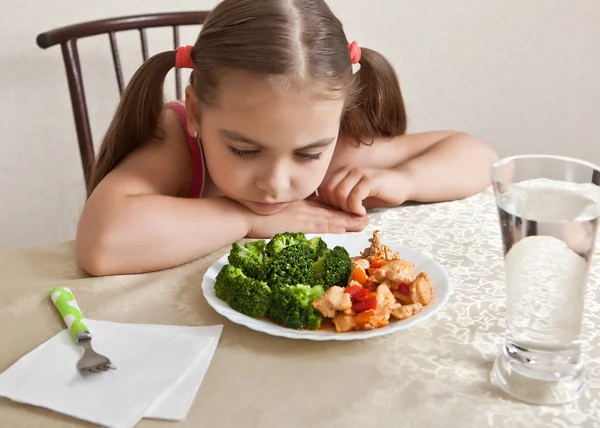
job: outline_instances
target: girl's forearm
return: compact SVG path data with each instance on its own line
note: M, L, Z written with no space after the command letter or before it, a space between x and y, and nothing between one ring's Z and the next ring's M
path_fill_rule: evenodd
M408 186L407 199L420 202L429 202L453 200L468 197L481 191L491 184L490 166L498 158L493 149L474 137L464 134L455 134L444 139L420 155L400 165L395 169L399 174L398 178L399 184Z
M102 200L102 207L85 207L78 229L76 247L78 261L83 269L96 276L139 273L159 270L183 264L199 258L245 237L249 230L248 219L249 211L244 207L226 198L212 198L190 199L148 194L142 195L116 197L110 201ZM101 201L89 201L90 204Z

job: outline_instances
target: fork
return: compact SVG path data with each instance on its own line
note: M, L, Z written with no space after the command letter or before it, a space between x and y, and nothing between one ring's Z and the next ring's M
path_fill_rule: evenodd
M75 342L84 348L84 354L77 364L77 369L83 374L100 372L115 368L107 357L95 352L91 346L92 336L84 322L82 313L75 299L71 290L67 287L56 287L50 291L50 297L70 332Z

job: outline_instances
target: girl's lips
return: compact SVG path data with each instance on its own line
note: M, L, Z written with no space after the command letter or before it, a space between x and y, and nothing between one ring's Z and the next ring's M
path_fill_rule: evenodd
M282 209L288 204L287 202L273 203L267 203L251 201L248 201L251 205L257 209L257 211L265 212L269 213L270 212L274 212L278 211Z

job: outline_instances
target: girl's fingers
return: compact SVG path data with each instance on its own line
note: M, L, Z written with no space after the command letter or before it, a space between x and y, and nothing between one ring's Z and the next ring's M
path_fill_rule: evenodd
M361 231L368 225L369 221L368 217L364 216L358 216L344 212L338 211L330 218L328 220L330 227L339 227L344 229L344 231L352 232Z
M280 232L322 233L339 233L359 231L363 230L368 224L368 218L358 216L330 207L322 205L313 201L297 201L278 213L271 216L256 216L256 220L249 237L262 239Z
M364 213L359 213L350 209L349 204L349 197L356 185L362 180L363 174L357 169L352 169L346 176L337 186L334 192L334 196L340 209L346 212L351 212L362 215Z
M319 197L323 197L322 198L326 204L334 207L339 209L339 204L335 196L335 192L340 182L344 180L349 173L348 169L345 168L340 170L335 173L324 182L319 188Z
M373 182L371 178L367 176L363 176L358 184L353 188L348 197L348 203L349 211L358 215L366 215L366 209L363 203L364 200L371 196L375 196L376 192L373 186Z

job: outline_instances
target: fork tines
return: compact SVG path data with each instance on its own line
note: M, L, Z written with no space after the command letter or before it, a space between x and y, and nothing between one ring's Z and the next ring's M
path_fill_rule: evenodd
M109 363L107 364L103 364L95 366L89 367L84 367L80 370L85 373L97 373L104 372L110 370L116 370L116 367Z

